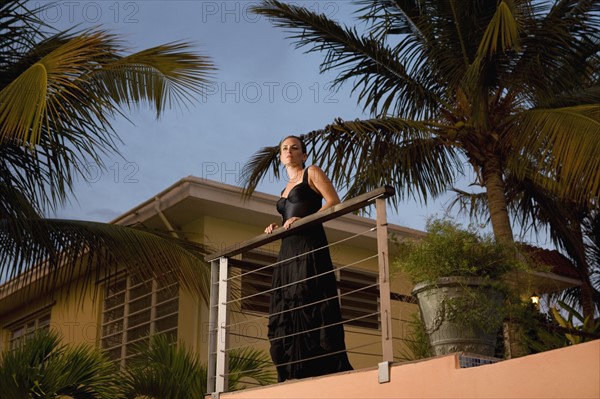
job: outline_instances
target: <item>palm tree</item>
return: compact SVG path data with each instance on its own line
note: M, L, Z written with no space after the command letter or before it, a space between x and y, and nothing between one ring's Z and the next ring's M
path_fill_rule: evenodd
M0 357L0 384L2 388L1 397L15 399L28 399L32 398L49 399L66 397L76 399L110 399L125 398L125 391L119 381L121 377L117 366L99 351L86 345L74 346L68 346L61 343L61 339L57 333L47 330L38 332L29 337L13 350L6 350Z
M205 364L200 362L197 355L187 350L183 344L175 345L167 337L160 335L152 338L150 346L140 347L138 355L133 358L127 369L126 375L130 391L127 397L134 398L144 397L179 399L196 398L203 398L207 393L207 369ZM260 385L267 385L275 382L275 373L271 362L266 353L252 348L240 348L231 351L230 355L228 386L229 391L242 389L245 383L252 383Z
M509 174L506 178L507 188L506 195L509 213L521 230L520 236L530 235L538 238L542 235L546 235L557 249L570 261L572 268L578 275L581 285L566 290L558 294L558 298L582 312L584 317L594 317L600 305L600 216L597 201L591 201L587 204L579 203L559 198L549 190L537 184L535 179L528 177L521 179ZM470 219L479 222L487 222L489 218L489 211L484 193L473 193L455 189L456 197L447 208L451 209L458 208L458 212L468 215Z
M519 0L482 1L462 0L358 0L360 20L367 25L364 34L303 8L273 0L264 0L252 9L288 31L296 46L326 53L320 68L322 72L340 71L333 83L335 88L350 81L359 101L373 119L348 121L336 120L331 124L303 135L311 150L313 161L326 169L333 181L350 197L385 184L395 185L400 198L413 197L425 201L448 190L468 166L472 167L475 183L484 188L492 228L497 242L512 244L514 240L506 199L508 173L522 180L528 178L560 200L587 203L600 195L600 56L600 10L596 1L557 0L550 2ZM277 145L257 151L245 166L245 189L250 194L269 169L277 175Z
M112 121L137 105L146 103L155 109L157 118L169 108L188 106L212 74L213 67L210 60L191 51L189 42L173 42L127 55L120 38L103 30L55 31L40 20L40 9L28 9L25 0L7 0L0 5L0 252L0 279L13 278L35 279L41 275L50 277L43 288L52 288L57 282L82 273L89 283L117 262L127 262L135 273L159 277L167 268L175 271L185 286L199 290L206 294L206 273L199 268L203 261L204 248L187 240L173 238L169 233L160 233L127 226L116 226L90 222L44 219L43 214L64 204L72 193L72 184L77 176L85 176L85 165L92 161L102 166L102 156L108 153L118 153L118 136L112 126Z
M535 231L547 231L554 245L570 262L573 268L582 284L559 293L558 298L562 300L581 311L584 317L595 318L600 308L600 259L598 255L600 248L600 217L598 206L592 202L586 205L562 201L531 184L527 187L516 185L518 196L510 192L507 196L511 205L511 211L519 225L526 226Z

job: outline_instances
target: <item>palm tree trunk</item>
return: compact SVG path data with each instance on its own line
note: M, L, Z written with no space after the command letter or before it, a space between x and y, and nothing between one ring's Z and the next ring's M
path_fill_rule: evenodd
M573 246L573 254L571 254L575 259L575 264L581 281L580 294L580 301L582 308L582 313L584 317L590 316L594 318L593 287L590 278L590 266L587 259L585 245L582 231L583 231L581 223L575 218L571 218L570 223L572 233L569 236Z
M505 183L503 178L499 160L491 158L484 164L483 172L484 184L486 188L491 221L495 239L498 243L510 246L514 244L514 239L507 209L507 203L505 195ZM523 341L523 328L509 315L503 327L503 334L505 350L505 357L509 359L524 356L528 353Z
M484 164L483 173L484 183L486 190L490 215L494 236L497 242L502 244L511 245L515 243L507 209L507 203L505 195L505 183L502 176L502 171L499 160L491 159Z
M582 309L582 314L584 318L589 316L593 318L594 316L593 288L590 281L589 274L586 269L586 267L579 266L582 283L581 288L580 298Z

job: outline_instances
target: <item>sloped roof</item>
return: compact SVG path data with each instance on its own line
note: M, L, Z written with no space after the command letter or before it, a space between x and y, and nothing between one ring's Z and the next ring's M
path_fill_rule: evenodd
M550 267L550 271L558 275L570 278L577 279L580 277L576 269L571 261L559 252L556 250L551 250L526 244L522 244L521 247L536 261L543 265Z

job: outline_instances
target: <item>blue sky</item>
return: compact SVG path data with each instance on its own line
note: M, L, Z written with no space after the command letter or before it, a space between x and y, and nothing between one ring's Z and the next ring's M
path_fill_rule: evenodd
M168 111L160 120L156 120L153 111L143 108L131 112L129 121L120 118L113 124L123 142L121 146L122 157L109 155L105 160L108 170L102 171L93 164L88 165L90 175L75 184L75 200L51 216L107 222L155 195L181 178L191 175L239 186L239 171L250 156L261 147L275 144L287 134L301 134L325 126L336 118L351 119L367 117L350 94L350 86L334 93L329 88L329 82L335 77L333 73L322 75L318 72L322 54L305 54L285 38L285 32L273 26L266 18L252 14L248 9L258 1L155 1L151 0L135 1L96 0L92 1L60 1L40 14L45 21L58 28L99 26L121 36L133 51L164 43L180 40L193 42L196 51L211 58L218 69L205 96L198 97L196 104L188 109ZM390 212L389 217L393 223L422 230L428 215L443 213L443 199L425 206L415 202L402 203L399 210ZM354 26L351 13L356 9L350 1L308 1L294 2ZM285 182L269 180L259 186L260 191L278 195ZM35 6L43 2L30 1Z

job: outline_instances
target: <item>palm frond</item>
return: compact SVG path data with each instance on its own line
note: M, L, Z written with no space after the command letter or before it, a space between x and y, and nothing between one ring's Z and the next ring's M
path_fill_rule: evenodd
M186 51L189 45L185 43L174 43L155 47L125 57L121 56L122 50L114 36L102 31L91 31L75 35L60 34L40 43L32 49L30 58L40 55L10 83L0 91L0 141L12 139L34 145L38 143L44 124L48 130L59 130L68 126L66 115L76 114L86 123L91 124L101 122L103 126L111 126L105 114L112 115L119 112L117 105L129 105L143 101L151 101L156 108L158 116L167 107L184 104L191 99L190 94L197 93L213 67L207 59Z
M518 10L511 6L512 2L500 1L495 13L487 27L477 51L479 57L483 57L490 56L499 52L504 52L509 50L520 51L520 37L523 31L523 26L519 23L523 19L514 14Z
M387 184L396 187L398 201L408 198L418 199L426 203L429 197L435 198L452 185L462 169L462 165L454 149L445 145L445 142L434 135L434 126L428 123L396 118L380 118L367 120L343 121L339 120L322 130L309 133L306 138L307 145L311 146L314 161L328 171L333 182L346 190L345 198L350 198Z
M524 152L533 156L540 176L539 184L543 186L553 180L560 184L554 185L558 196L578 202L586 202L600 195L600 156L600 105L584 105L557 109L534 109L523 112L511 119L514 123L510 125L508 134L516 150L508 161L511 169L521 176L531 164L519 161L518 157L523 156Z
M40 139L39 146L36 151L31 151L26 147L11 141L0 145L2 153L0 157L0 181L2 196L8 199L9 193L12 198L23 196L29 200L31 207L41 214L48 210L65 204L68 195L71 191L73 182L76 175L87 178L91 172L87 169L90 164L104 167L100 155L112 149L117 150L112 136L86 136L86 132L92 132L93 126L82 125L74 130L70 130L71 136L52 135L44 130ZM14 218L16 214L2 210L1 218Z
M399 57L399 53L375 38L360 36L356 30L344 27L323 15L316 14L305 8L272 0L264 0L261 5L250 8L253 12L271 18L276 26L287 29L297 48L308 46L307 52L325 51L325 56L321 66L321 73L340 68L341 72L333 82L333 87L338 87L349 80L356 80L353 86L353 91L358 91L359 102L364 102L364 109L368 109L374 115L384 115L401 112L406 115L427 117L428 113L433 112L438 97L426 79L417 80L408 73L406 65Z
M24 284L30 285L28 289L40 292L49 292L59 284L80 277L82 285L95 287L96 283L112 276L116 267L125 267L129 273L138 275L145 279L165 280L167 272L172 272L184 287L200 295L204 300L208 302L210 275L204 256L208 251L203 245L187 240L174 238L167 233L139 228L84 221L47 219L14 220L4 219L0 221L0 253L4 254L0 267L0 274L14 280L4 285L4 289L9 291Z
M383 38L389 35L396 35L412 33L417 27L417 22L423 11L420 4L416 1L412 0L381 0L377 1L369 0L355 0L354 2L360 7L355 11L359 19L366 22L369 26L369 31L371 35L377 38Z
M42 193L39 192L36 188L46 183L43 173L38 167L37 163L28 163L29 154L20 147L3 147L4 153L0 160L0 214L2 218L9 218L16 220L39 217L43 208L37 205L47 201ZM25 155L23 158L19 155ZM41 195L44 199L39 198Z
M596 289L600 292L600 209L593 209L583 223L584 233L587 239L586 242L586 246L589 256L589 263L594 266L592 272L595 276L596 280L595 285Z
M267 353L262 350L247 347L242 348L234 348L229 354L229 374L228 378L229 390L237 390L245 388L245 383L250 383L257 384L262 386L271 384L276 382L276 373L272 361Z
M24 52L31 48L40 40L44 38L44 32L41 30L51 28L39 17L50 4L37 3L35 8L30 8L31 2L20 0L5 0L0 3L0 68L4 68L15 63L20 61ZM14 77L9 74L4 73L0 75L0 87L5 87Z
M530 10L525 20L526 32L521 38L522 52L506 74L502 75L503 84L513 95L518 94L524 97L527 102L543 106L548 101L563 93L578 92L594 81L589 78L597 74L598 53L600 49L600 20L598 16L599 8L597 2L568 0L551 3L544 2L525 2Z
M189 45L185 43L173 43L157 47L124 57L122 48L116 37L103 31L89 31L77 34L62 32L35 43L23 50L18 59L5 66L2 77L13 77L0 88L0 143L6 168L19 177L3 181L12 189L29 196L37 209L42 210L64 204L75 176L86 176L86 165L93 163L103 168L102 155L119 152L116 143L119 139L112 129L111 121L114 116L123 114L123 109L146 101L155 106L158 117L167 107L187 105L206 81L213 67L207 59L188 51Z
M158 117L168 108L186 106L194 101L193 94L199 94L202 88L206 86L215 68L208 59L188 51L190 44L183 42L175 42L151 48L123 57L105 65L101 69L93 71L92 76L95 84L106 89L110 96L116 103L128 106L146 101L153 103Z
M537 107L540 108L549 108L548 109L569 107L584 104L600 104L600 81L590 85L586 85L586 87L576 87L575 89L565 92L556 93L547 98L537 97Z
M336 186L345 191L344 198L351 198L384 185L396 186L399 200L407 197L419 198L426 203L429 196L434 198L446 190L455 180L462 169L458 155L454 149L445 145L445 142L434 135L434 125L397 118L379 118L378 119L347 121L337 120L323 129L311 132L301 136L306 143L313 162L323 168ZM251 193L262 176L271 168L275 168L278 147L268 147L256 153L249 163L243 168L248 172L244 175L254 178L243 181L247 192Z
M188 351L183 343L177 345L165 336L158 335L151 338L150 345L146 344L137 345L136 350L138 354L134 356L128 365L126 373L128 384L130 388L129 397L147 397L177 399L200 398L206 394L206 382L207 370L196 355Z
M448 211L458 208L457 213L468 216L471 221L485 223L489 222L489 210L487 204L487 197L485 192L471 193L454 187L451 191L455 192L455 197L448 203L447 208Z
M0 384L2 388L2 397L13 398L27 398L36 397L40 398L63 397L78 399L101 399L124 398L123 389L119 383L120 377L118 367L96 349L85 345L73 346L62 345L62 340L56 332L50 331L40 331L27 338L16 349L5 351L0 358Z
M370 31L377 37L391 36L401 34L400 44L405 51L408 47L401 43L413 42L420 53L417 71L424 66L431 68L437 83L456 87L469 63L476 57L476 51L487 26L497 9L496 3L463 1L440 2L433 0L426 1L403 0L362 0L357 2L364 5L363 9L365 13L363 19L370 23ZM447 80L437 80L442 77ZM400 46L395 49L400 51Z
M199 398L207 394L207 368L205 364L200 362L198 356L187 348L182 342L176 344L163 335L152 336L149 345L139 344L136 349L138 353L129 364L126 372L128 384L131 388L130 397L140 397L138 396L176 399ZM245 383L255 382L260 385L267 385L275 382L275 372L271 361L265 351L249 348L234 348L229 354L229 364L228 391L242 389Z
M84 94L82 84L86 79L85 75L99 63L104 62L109 55L109 37L99 33L92 35L83 35L75 37L58 35L41 42L24 55L24 59L29 59L30 65L16 64L14 68L23 69L16 78L0 91L0 119L2 126L0 133L0 143L10 139L33 146L38 143L44 125L62 127L59 109L80 109L82 105L73 100ZM94 114L99 114L97 110L102 108L106 105L100 101L100 104L90 104Z
M262 179L271 171L275 178L279 178L279 145L273 145L275 146L265 147L257 151L243 166L241 176L241 181L244 188L243 193L244 197L247 198L252 194Z

